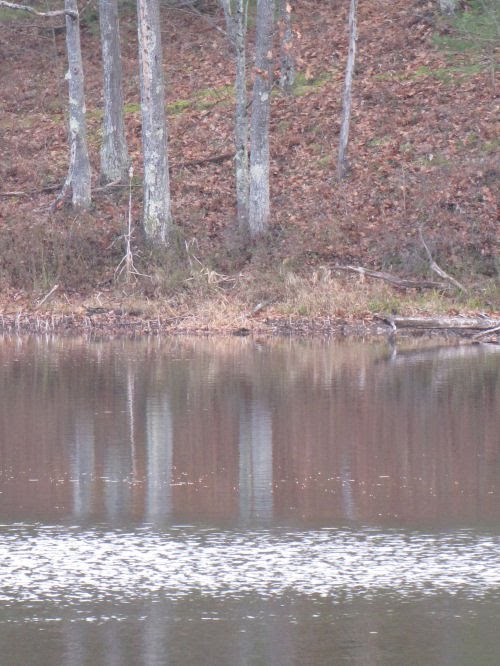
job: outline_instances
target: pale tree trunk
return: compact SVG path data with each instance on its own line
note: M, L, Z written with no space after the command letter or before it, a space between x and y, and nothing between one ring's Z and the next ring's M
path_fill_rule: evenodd
M247 230L248 224L249 161L248 156L248 110L246 75L246 44L247 10L248 4L247 0L235 0L233 9L229 0L220 0L225 16L228 33L234 51L236 71L235 84L235 166L238 224L241 230Z
M256 43L255 72L255 79L253 88L252 111L250 137L250 178L248 224L250 235L255 237L265 232L268 228L270 212L269 165L269 142L270 100L272 84L272 66L273 62L272 45L274 10L274 0L257 0Z
M144 229L148 239L165 244L171 231L170 189L167 150L167 127L166 122L163 65L160 26L159 0L137 0L141 93L142 135L144 166Z
M349 131L351 112L352 90L352 82L355 62L357 35L356 17L358 0L351 0L349 16L349 47L345 78L343 98L343 110L339 144L338 165L338 176L340 180L344 177L348 169L346 153L349 135Z
M446 15L452 15L455 13L456 7L456 0L439 0L439 6L441 13L445 14Z
M236 70L235 91L236 102L235 119L235 146L236 150L235 159L237 205L237 216L239 228L246 231L248 223L249 171L248 142L248 107L246 73L246 38L247 0L236 0L236 20L235 43Z
M77 0L65 0L64 9L45 12L40 12L28 6L8 2L4 0L0 0L0 6L23 11L42 17L53 17L65 15L68 68L66 75L68 81L69 103L69 146L70 154L68 174L61 191L52 207L55 208L60 201L64 200L69 190L72 190L72 204L75 209L89 209L91 204L91 171L88 153L85 112L84 78L81 51L79 15L78 11Z
M72 189L72 204L75 209L88 209L91 204L91 172L88 151L85 112L84 80L80 41L80 28L78 14L77 0L65 0L66 22L66 39L68 59L68 71L66 76L68 81L69 95L69 136L70 158L68 175L59 199L64 197L68 189Z
M291 24L291 16L292 8L288 0L279 0L279 15L280 49L280 88L286 92L290 91L295 80L295 65L292 51L293 45L293 36Z
M104 90L104 112L102 132L103 132L101 151L101 177L104 182L124 181L127 177L128 167L128 157L125 133L122 82L122 70L119 29L118 6L117 0L99 0L99 15L102 50Z

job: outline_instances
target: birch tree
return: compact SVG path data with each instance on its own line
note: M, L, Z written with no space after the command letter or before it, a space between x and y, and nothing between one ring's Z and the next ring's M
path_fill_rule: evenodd
M246 41L248 0L234 0L234 4L229 0L220 0L225 16L228 35L234 52L236 72L235 82L235 168L238 224L241 230L246 231L248 223L249 160L248 155L248 109L246 71Z
M104 107L101 154L101 178L104 182L125 181L128 169L128 159L123 110L122 69L119 28L118 5L117 0L99 0L99 16L102 50L103 72Z
M340 181L345 175L348 168L346 153L349 135L352 95L352 84L356 53L357 33L356 19L358 0L351 0L349 16L349 46L344 85L343 100L343 109L339 144L338 165L338 176Z
M161 42L159 0L137 0L141 97L142 135L144 170L144 227L146 235L150 240L163 244L167 242L172 227L170 201L170 191L167 149L167 127L166 123L163 63Z
M251 237L255 237L265 232L268 227L270 212L269 166L269 142L270 102L272 83L272 67L273 61L272 44L274 17L274 0L257 0L256 41L256 51L254 72L255 76L253 90L250 138L250 172L248 226Z

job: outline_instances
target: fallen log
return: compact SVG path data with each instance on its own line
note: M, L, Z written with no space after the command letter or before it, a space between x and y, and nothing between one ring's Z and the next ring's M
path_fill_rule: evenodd
M477 331L492 332L500 326L500 320L483 317L414 317L392 316L378 316L377 318L383 321L393 329L404 328L435 330L466 331Z
M481 332L474 335L473 340L478 341L482 339L486 340L486 337L490 335L497 334L497 339L500 339L500 325L499 325L486 330L481 331Z

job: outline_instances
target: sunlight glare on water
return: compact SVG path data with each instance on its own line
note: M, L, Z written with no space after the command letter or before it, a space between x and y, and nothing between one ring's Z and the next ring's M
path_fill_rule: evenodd
M403 596L443 592L478 597L494 590L500 592L500 536L479 536L467 531L454 532L449 535L382 533L371 530L351 531L332 529L303 532L274 531L237 533L176 529L164 534L143 530L135 532L84 532L55 528L13 526L3 532L0 542L0 558L2 562L2 588L0 598L1 603L51 601L66 605L88 601L91 597L121 601L141 596L146 598L164 594L173 599L197 591L212 596L240 596L250 592L265 596L280 596L289 591L300 594L343 598L352 594L371 596L383 591Z

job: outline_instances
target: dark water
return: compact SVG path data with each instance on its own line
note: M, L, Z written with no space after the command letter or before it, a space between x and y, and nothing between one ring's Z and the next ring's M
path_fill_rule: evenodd
M174 664L235 666L309 664L496 666L500 661L500 353L491 348L407 349L394 354L386 346L192 339L105 342L6 338L0 341L0 661L1 665Z

